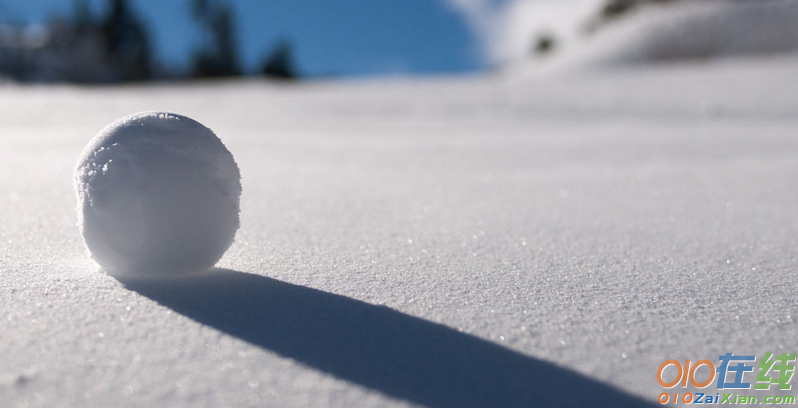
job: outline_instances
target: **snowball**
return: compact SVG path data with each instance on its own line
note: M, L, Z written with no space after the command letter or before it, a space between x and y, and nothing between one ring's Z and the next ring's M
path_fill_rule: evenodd
M168 276L203 271L213 266L231 245L239 225L240 173L234 158L221 141L210 129L187 117L171 113L147 112L125 117L107 126L87 145L75 167L74 180L78 203L78 223L86 245L94 258L107 272L119 276Z

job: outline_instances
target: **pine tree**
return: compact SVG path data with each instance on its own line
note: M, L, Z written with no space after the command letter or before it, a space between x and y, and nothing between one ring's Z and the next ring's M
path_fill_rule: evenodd
M267 77L286 80L295 79L297 75L294 68L291 44L287 41L283 40L278 42L272 51L264 60L261 71L262 74Z
M203 48L196 54L194 64L194 77L216 77L237 76L242 73L239 65L235 22L230 7L213 0L194 0L193 5L194 15L206 31L207 40Z
M119 79L125 81L151 79L151 60L149 38L143 25L132 11L126 0L111 0L111 8L109 13L100 28L105 41L106 49L118 71Z

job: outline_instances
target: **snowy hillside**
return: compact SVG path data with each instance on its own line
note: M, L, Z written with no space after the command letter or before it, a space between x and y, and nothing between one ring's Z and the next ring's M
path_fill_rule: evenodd
M588 52L593 64L615 64L714 58L726 56L792 52L798 50L798 1L767 0L763 1L698 1L643 7L622 18L623 20L599 32L586 46L594 48Z
M573 15L584 16L565 29L560 29L553 38L555 50L549 55L511 58L510 71L546 70L553 71L600 67L609 68L646 63L663 63L688 60L704 61L721 58L755 57L763 55L792 54L798 51L798 0L765 0L761 1L725 0L690 1L675 1L644 3L617 16L607 17L595 10L602 10L596 3L567 2L559 5L564 9L570 3ZM502 44L525 44L523 48L516 47L516 54L528 55L531 51L530 43L536 32L546 32L536 20L522 18L527 15L532 16L546 10L535 2L519 1L514 10L521 12L508 21L510 27L520 27L514 30L506 29Z

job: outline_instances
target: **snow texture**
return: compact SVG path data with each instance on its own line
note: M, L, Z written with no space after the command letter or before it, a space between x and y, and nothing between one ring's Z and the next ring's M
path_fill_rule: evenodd
M0 404L9 407L182 407L645 406L663 392L654 375L663 361L711 359L728 352L747 355L797 352L798 166L796 59L769 58L627 68L621 71L580 72L523 79L517 77L277 85L259 81L107 88L4 86L0 98ZM95 270L77 230L71 168L90 134L120 116L147 109L182 112L213 128L234 154L242 173L241 226L234 243L211 274L161 282L118 280Z
M78 204L78 224L91 255L106 271L118 276L163 277L203 271L213 266L230 246L239 227L240 173L232 155L210 129L189 118L171 113L147 112L127 116L107 126L87 146L74 169L74 181Z

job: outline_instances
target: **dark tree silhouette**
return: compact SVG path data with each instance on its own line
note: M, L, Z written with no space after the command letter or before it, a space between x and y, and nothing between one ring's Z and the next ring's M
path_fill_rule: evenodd
M547 33L543 33L538 35L535 41L533 50L535 54L540 55L546 55L551 53L556 47L556 41L555 37Z
M74 0L74 19L56 18L51 19L47 27L47 34L40 43L31 44L22 34L27 29L21 25L12 25L0 35L5 46L0 48L0 73L19 81L53 82L62 81L81 83L104 83L153 79L153 62L147 29L126 0L108 0L108 13L98 18L92 15L88 0Z
M193 14L206 31L207 40L204 46L194 57L194 68L193 77L216 77L237 76L242 73L239 65L235 23L230 6L214 0L193 0Z
M141 80L151 79L150 52L150 45L147 33L143 25L130 8L126 0L111 0L110 12L102 23L100 29L106 45L106 50L111 57L112 62L116 67L122 81Z
M74 3L75 27L75 31L79 34L85 32L94 28L95 24L91 14L87 0L76 0Z
M641 6L645 6L652 3L668 3L680 0L605 0L593 17L589 19L583 27L584 32L588 34L593 33L609 22L622 17L628 14L633 10Z
M280 40L263 61L261 72L264 76L277 79L288 80L297 78L297 74L294 67L293 61L291 43L285 40Z

